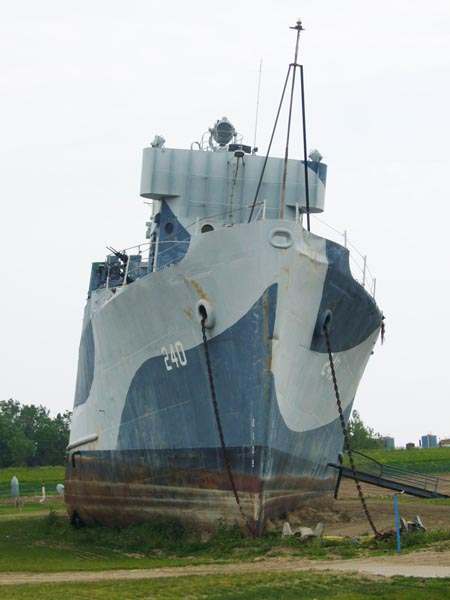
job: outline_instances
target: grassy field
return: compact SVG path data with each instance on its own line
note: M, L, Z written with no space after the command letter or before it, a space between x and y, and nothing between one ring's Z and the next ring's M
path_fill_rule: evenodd
M382 463L409 470L425 473L450 473L450 448L439 448L423 449L418 448L410 450L401 449L391 450L373 450L361 451L365 454L373 458Z
M395 540L378 541L368 538L362 540L326 538L305 544L294 538L282 539L279 532L266 535L256 540L246 538L238 528L221 527L209 540L202 540L199 533L185 528L175 521L154 521L120 530L101 527L72 528L65 517L50 513L46 516L24 515L20 518L2 517L0 521L0 571L17 571L44 572L148 568L227 562L289 555L319 560L333 558L350 558L364 556L391 554L395 552ZM423 534L413 534L403 538L403 551L406 552L432 545L444 549L450 548L450 531L434 531Z
M329 543L301 545L295 540L282 541L279 534L256 540L245 538L238 529L222 528L208 541L201 541L198 533L190 531L173 521L161 521L132 526L121 530L104 528L100 526L73 529L65 518L51 514L46 517L25 517L21 519L0 519L0 571L56 572L61 571L149 568L165 566L177 566L253 559L271 552L275 554L287 547L296 555L327 558L332 548L340 556L352 556L356 549L354 545Z
M40 495L42 482L45 483L47 495L56 494L56 484L60 483L64 483L65 470L65 466L51 466L47 467L13 467L4 469L0 469L0 498L10 497L10 482L13 475L18 478L20 486L21 496Z
M21 517L35 513L47 513L50 511L65 511L65 505L62 498L55 496L50 496L45 503L36 502L31 499L25 499L19 508L16 508L12 501L7 501L0 503L0 518L11 519Z
M11 479L14 475L18 477L19 481L23 482L32 483L44 481L55 481L60 484L64 481L65 471L65 466L46 466L44 467L12 467L0 469L0 483L9 483Z
M59 600L64 597L80 600L217 600L319 600L323 599L344 600L377 600L381 598L389 600L439 600L450 598L450 579L434 579L424 580L401 578L386 580L358 577L304 573L261 574L220 576L195 576L131 582L119 581L115 582L109 581L94 583L21 585L0 587L0 598L16 600L33 600L43 598L50 600Z
M137 569L217 563L226 564L289 556L316 560L390 555L395 553L395 540L376 541L369 537L362 539L329 539L315 540L306 544L295 538L282 539L278 531L255 540L245 537L238 528L222 527L208 540L202 540L199 533L184 527L175 521L156 521L119 530L100 527L71 528L66 518L49 511L47 516L27 514L14 518L18 511L9 506L0 520L0 572L16 572L51 573L65 571L105 571L119 569ZM54 599L63 597L94 600L137 599L229 600L310 599L368 600L384 598L399 600L450 598L450 580L412 580L400 578L387 580L313 573L265 573L263 568L261 573L202 576L187 575L176 578L134 581L107 581L71 584L49 583L0 586L0 599ZM403 553L432 546L434 550L450 550L450 531L434 531L403 536ZM30 503L27 509L42 511L42 504ZM53 501L55 506L62 507L62 502Z

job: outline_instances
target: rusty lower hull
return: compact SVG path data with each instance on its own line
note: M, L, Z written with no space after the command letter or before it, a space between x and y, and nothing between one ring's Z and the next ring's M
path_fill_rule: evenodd
M76 514L85 523L101 523L112 526L124 526L158 516L173 518L212 529L220 522L241 525L242 520L220 452L215 449L197 451L167 453L163 459L166 464L165 468L155 469L148 466L151 462L145 452L121 452L85 453L73 456L68 466L65 493L66 504L71 515ZM249 472L243 473L236 470L237 465L242 465L243 456L250 467L252 461L260 462L267 453L267 449L233 448L227 450L234 470L233 477L245 515L261 532L267 519L282 517L313 497L330 493L334 486L335 478L333 473L326 471L323 477L311 476L275 476L265 480ZM290 458L271 452L272 460L276 457L280 463ZM303 471L312 471L303 464Z

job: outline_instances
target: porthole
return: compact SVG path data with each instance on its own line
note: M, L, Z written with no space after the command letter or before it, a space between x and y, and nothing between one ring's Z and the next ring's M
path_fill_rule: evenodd
M201 228L201 233L205 233L207 232L214 231L214 227L211 224L207 223L208 224L204 224Z
M285 249L289 248L293 242L292 234L289 229L283 228L275 228L270 231L269 236L269 240L272 246L276 248Z
M174 229L174 226L172 222L167 222L164 227L165 233L169 235L173 233Z

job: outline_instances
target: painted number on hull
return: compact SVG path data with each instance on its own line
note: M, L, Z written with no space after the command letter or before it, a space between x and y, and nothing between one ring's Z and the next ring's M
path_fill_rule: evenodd
M164 356L164 361L167 371L172 370L174 365L178 368L187 365L187 360L182 343L178 341L173 344L170 344L168 350L165 346L161 348L161 352Z

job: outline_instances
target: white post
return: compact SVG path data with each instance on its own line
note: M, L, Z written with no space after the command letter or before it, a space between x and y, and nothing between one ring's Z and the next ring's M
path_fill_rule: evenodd
M299 216L300 212L299 209L299 205L297 202L295 205L295 222L298 223L299 221Z
M262 219L263 220L265 220L266 216L266 200L263 201Z
M19 482L16 476L13 476L10 483L11 489L11 495L14 500L15 507L18 508L20 507L20 487Z
M347 248L347 230L345 230L343 235L344 237L344 247Z
M364 256L363 259L364 262L363 267L363 280L362 284L364 288L365 286L366 272L367 256Z
M373 290L372 294L374 300L375 299L376 287L376 278L374 278L373 281Z

